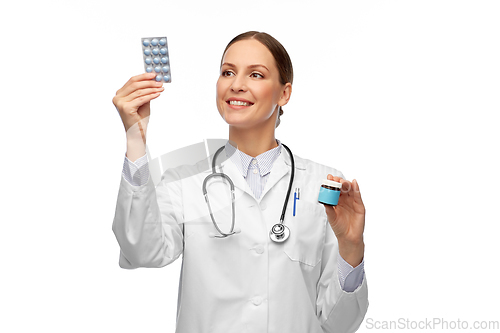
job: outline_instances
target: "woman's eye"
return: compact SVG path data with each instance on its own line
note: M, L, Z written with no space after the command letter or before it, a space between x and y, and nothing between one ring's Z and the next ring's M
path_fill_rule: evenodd
M251 76L257 78L263 78L263 75L259 73L252 73Z
M225 77L234 75L235 74L231 71L227 70L222 72L222 76L223 76Z

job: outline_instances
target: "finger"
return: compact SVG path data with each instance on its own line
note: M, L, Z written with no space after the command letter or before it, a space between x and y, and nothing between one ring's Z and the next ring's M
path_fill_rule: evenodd
M128 83L121 89L117 91L117 96L120 97L128 96L130 94L139 89L158 87L162 87L164 83L151 80L143 80L145 81L141 81Z
M150 101L160 96L160 92L156 92L158 93L154 93L138 97L128 103L131 108L133 109L137 109L141 106Z
M164 87L157 87L153 88L149 88L139 89L122 98L125 102L129 102L137 98L147 95L151 94L160 93L164 90Z
M335 181L339 183L341 183L341 182L343 179L339 177L333 177L333 181Z
M343 193L348 194L350 193L352 189L352 186L351 182L348 181L343 179L340 179L340 181L342 185L341 190L341 194Z
M155 73L144 73L132 77L129 79L127 83L131 83L148 80L152 80L156 75Z
M150 100L150 101L154 99L155 99L160 96L160 93L155 93L157 94L153 94L153 95Z
M353 182L353 192L355 200L360 203L363 204L363 203L360 192L359 185L356 179L354 179Z
M123 87L119 89L116 93L118 95L123 95L124 91L128 89L128 87L129 87L135 83L140 82L148 82L146 81L157 82L152 79L156 76L155 75L154 73L144 73L130 78L123 86Z
M329 180L335 181L340 183L342 179L342 178L328 174L327 177L328 181Z

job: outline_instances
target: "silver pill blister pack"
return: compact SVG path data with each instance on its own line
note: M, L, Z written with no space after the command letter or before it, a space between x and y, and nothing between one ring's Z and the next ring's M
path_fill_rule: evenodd
M147 73L156 73L155 81L162 82L171 83L171 78L170 63L168 46L166 37L146 37L141 39L142 48L143 54L144 68Z

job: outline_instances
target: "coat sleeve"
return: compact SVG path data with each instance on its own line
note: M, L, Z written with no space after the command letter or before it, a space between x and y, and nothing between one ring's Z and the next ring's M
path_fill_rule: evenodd
M367 311L368 305L368 291L365 273L362 283L357 289L352 292L345 292L341 287L338 275L338 266L337 261L339 260L338 243L337 239L331 227L326 222L326 228L325 243L322 255L321 268L321 275L317 285L317 312L324 333L340 333L355 332L361 324Z
M183 225L182 190L181 181L174 169L169 169L163 174L162 179L156 189L150 176L147 183L141 186L133 186L122 177L120 185L112 229L119 244L120 248L119 267L127 269L132 269L140 267L162 267L171 263L177 259L183 251Z
M338 241L333 230L326 220L325 242L322 254L320 279L317 284L317 299L316 303L318 316L324 333L341 333L356 332L360 326L366 314L368 307L368 292L365 272L362 282L353 292L348 292L343 290L339 281L338 262L340 256L338 245ZM327 172L344 179L344 175L339 171L335 169L331 169Z

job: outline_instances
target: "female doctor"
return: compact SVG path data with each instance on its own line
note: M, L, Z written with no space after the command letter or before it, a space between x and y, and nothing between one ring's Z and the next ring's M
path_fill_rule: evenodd
M116 93L113 102L119 113L126 131L127 148L112 229L120 246L119 266L128 269L166 266L183 254L178 300L176 332L256 332L295 332L299 333L354 332L360 326L368 307L366 278L364 272L364 241L365 210L356 180L346 181L340 172L290 153L287 147L275 138L275 129L279 124L283 106L287 104L292 93L293 71L291 61L284 47L269 34L250 31L235 37L228 45L223 53L217 85L216 102L220 115L229 126L229 139L219 152L215 162L215 170L204 160L197 164L166 170L156 189L149 174L145 144L150 111L150 101L158 97L164 89L151 73L134 76ZM324 178L342 183L339 203L335 207L318 203L318 191ZM270 230L279 222L285 208L283 223L289 231L285 241L273 241ZM214 172L223 173L231 179L213 177L208 181L215 190L209 191L207 203L202 189L205 181ZM285 200L290 186L299 194L299 200ZM234 206L228 193L232 182L234 189Z

